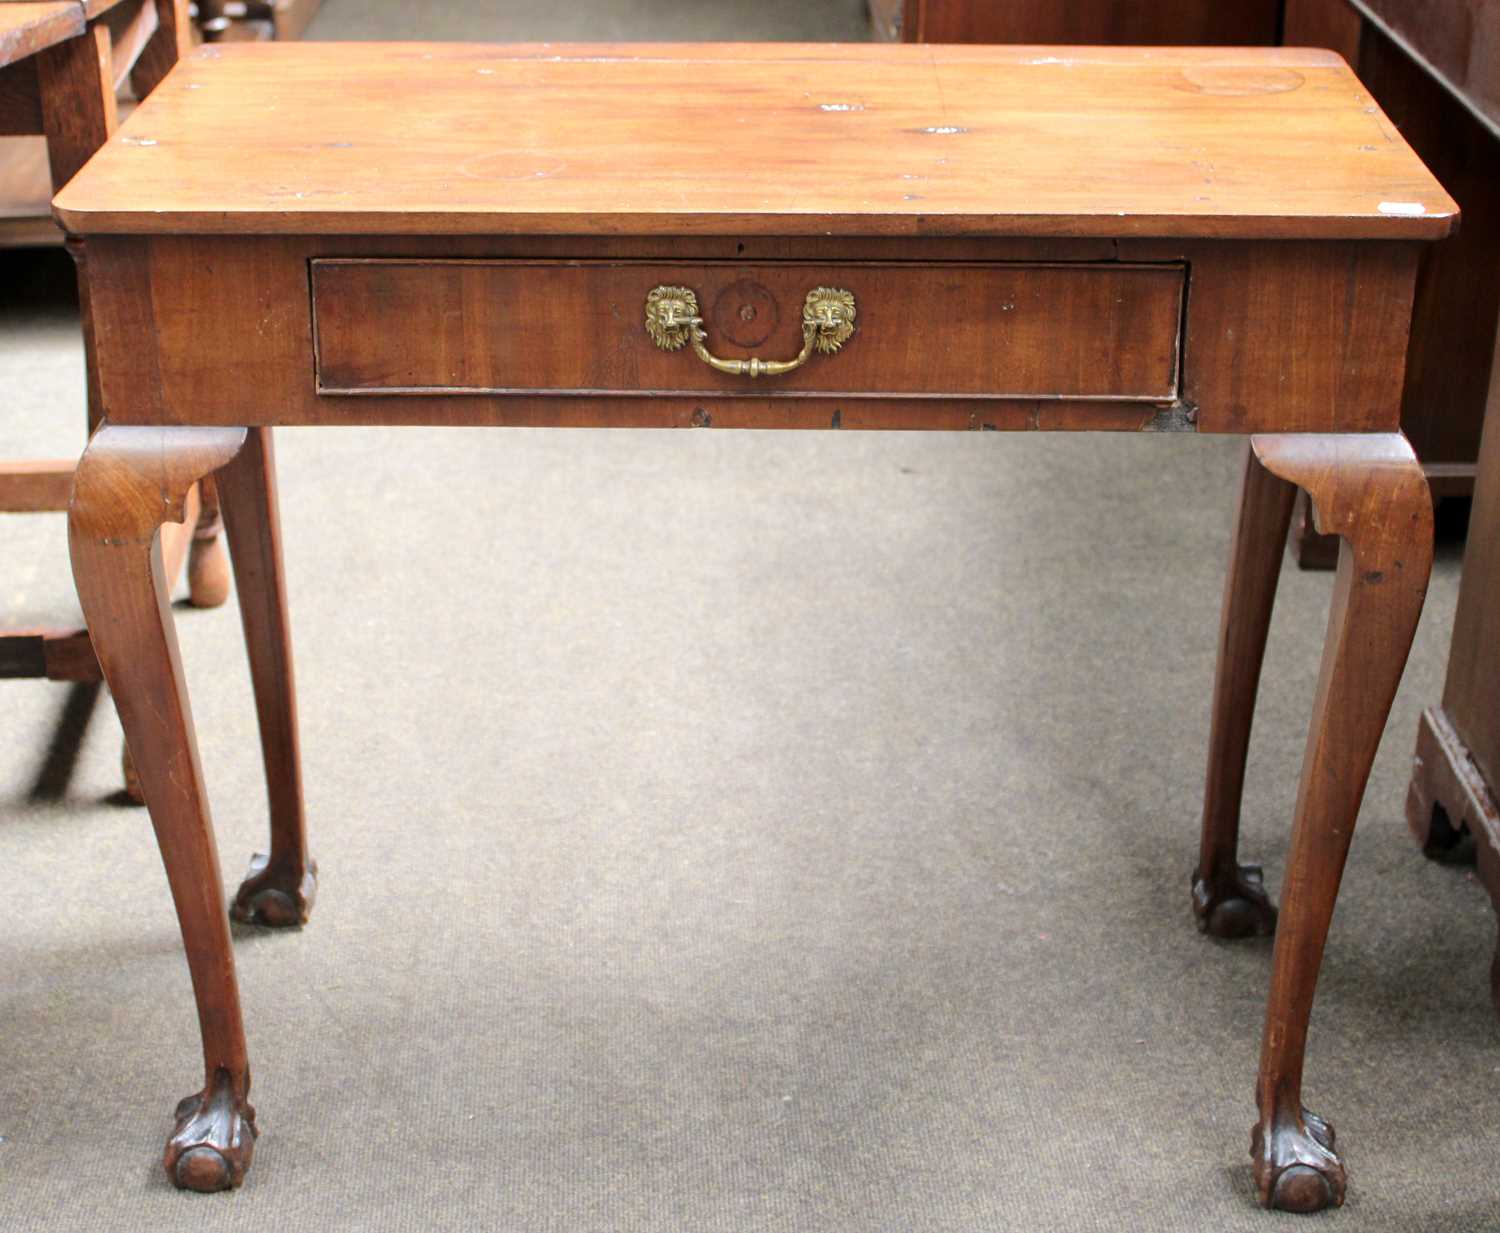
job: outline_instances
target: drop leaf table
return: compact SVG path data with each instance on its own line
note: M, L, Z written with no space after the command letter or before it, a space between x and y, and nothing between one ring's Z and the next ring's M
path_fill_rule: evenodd
M1418 252L1453 229L1457 210L1336 54L1301 50L761 45L757 46L271 45L208 46L191 53L54 202L56 216L87 253L93 343L105 417L76 470L68 529L82 605L137 762L179 916L202 1027L206 1085L180 1104L164 1162L177 1185L211 1191L242 1181L256 1135L246 1047L219 866L157 543L195 479L218 476L254 683L269 786L272 842L231 905L236 916L275 925L305 922L316 885L307 845L270 429L275 425L438 425L1200 432L1249 437L1225 601L1194 912L1214 935L1270 932L1277 919L1256 870L1236 861L1238 813L1253 704L1286 527L1297 488L1343 545L1293 824L1262 1050L1251 1158L1262 1202L1299 1211L1341 1203L1346 1185L1331 1126L1300 1105L1301 1072L1313 992L1353 824L1424 598L1431 560L1431 495L1398 421Z

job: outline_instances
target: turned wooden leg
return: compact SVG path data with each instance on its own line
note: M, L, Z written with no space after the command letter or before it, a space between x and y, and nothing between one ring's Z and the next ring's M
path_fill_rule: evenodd
M1201 930L1223 938L1273 933L1277 912L1264 891L1261 868L1239 863L1237 853L1243 783L1255 702L1281 565L1281 556L1296 488L1266 469L1247 445L1230 565L1224 592L1211 723L1200 857L1192 882L1192 906Z
M213 477L205 477L199 484L199 513L193 529L188 561L189 602L195 607L206 608L221 606L228 599L230 570L222 539L223 524L219 496Z
M244 448L218 475L218 488L227 528L258 713L270 809L270 853L257 854L233 902L232 913L239 920L273 926L298 926L307 922L317 892L316 865L308 855L288 611L270 429L249 429Z
M1358 436L1257 436L1251 445L1264 467L1310 493L1321 532L1340 536L1341 545L1327 634L1296 804L1257 1089L1259 1113L1251 1150L1259 1195L1264 1205L1294 1211L1315 1211L1344 1201L1345 1169L1334 1151L1333 1127L1301 1107L1301 1082L1307 1031L1319 968L1350 840L1369 773L1409 651L1425 595L1432 558L1432 504L1426 480L1406 439L1398 433Z
M254 1112L248 1101L250 1076L221 875L171 613L159 533L162 523L183 520L189 485L234 457L246 439L244 429L183 429L105 425L94 435L75 473L69 516L69 540L76 585L99 662L115 699L155 829L182 932L200 1020L205 1064L204 1089L181 1102L163 1162L177 1186L206 1191L238 1186L250 1163L255 1135Z

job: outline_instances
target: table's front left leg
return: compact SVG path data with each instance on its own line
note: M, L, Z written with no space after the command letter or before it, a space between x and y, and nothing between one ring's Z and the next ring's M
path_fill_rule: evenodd
M1396 433L1353 436L1257 436L1251 446L1266 469L1309 492L1323 533L1340 536L1340 554L1321 669L1304 758L1283 892L1257 1090L1259 1114L1251 1149L1259 1194L1264 1205L1294 1211L1314 1211L1343 1202L1346 1170L1334 1152L1333 1128L1301 1106L1301 1083L1307 1031L1319 969L1352 833L1368 777L1410 648L1426 592L1433 552L1432 503L1424 474L1405 438Z
M69 541L76 585L97 656L116 703L153 822L180 923L199 1015L205 1062L205 1087L179 1104L163 1163L177 1186L206 1191L238 1186L250 1163L255 1135L254 1112L248 1102L249 1068L222 880L170 607L159 533L165 521L181 521L190 484L233 459L245 442L246 430L104 426L96 432L76 471L69 513Z

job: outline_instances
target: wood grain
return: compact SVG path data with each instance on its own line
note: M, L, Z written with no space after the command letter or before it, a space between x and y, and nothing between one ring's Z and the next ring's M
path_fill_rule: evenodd
M298 926L307 923L317 891L316 866L308 851L290 627L275 480L273 445L269 428L248 431L243 449L219 472L217 481L232 551L235 578L258 715L270 812L271 851L253 858L250 873L237 892L230 911L241 921L279 927Z
M582 262L556 263L334 259L312 263L312 293L319 391L326 393L521 392L638 395L714 393L726 396L832 392L854 397L1117 398L1170 403L1175 397L1184 272L1182 265L1034 265ZM715 372L687 349L670 353L655 346L642 325L646 294L657 285L685 286L695 291L712 352L730 358L795 356L802 343L802 304L807 291L820 286L848 289L857 301L856 333L835 356L816 356L794 373L754 380Z
M111 35L103 23L90 26L84 33L39 54L37 64L43 122L53 186L66 185L117 127L117 107L111 59Z
M74 464L72 460L17 460L0 463L0 512L37 512L66 510Z
M1192 907L1202 931L1221 938L1273 934L1277 913L1265 892L1261 867L1240 863L1237 851L1245 771L1257 693L1280 572L1282 551L1296 487L1264 468L1247 445L1232 541L1232 555L1225 581L1211 719L1199 862L1193 876Z
M81 5L74 0L60 0L47 3L0 3L0 66L10 65L31 56L44 49L76 36L84 30L84 18Z
M1418 59L1496 128L1500 128L1500 0L1358 0L1353 7L1375 19L1406 42Z
M37 79L35 57L29 58L0 67L0 138L37 136L43 132L40 93ZM0 140L0 153L14 146L14 142ZM0 176L3 176L4 163L0 161Z
M623 253L664 262L687 251L680 240L411 238L394 245L376 238L98 237L88 241L104 402L114 423L185 422L235 424L462 423L515 425L829 427L837 410L841 426L1023 429L1081 427L1138 429L1153 422L1154 410L1095 401L1043 400L866 398L837 391L807 407L816 387L800 392L771 380L716 386L692 397L412 394L394 397L317 394L308 269L314 259L380 257L393 249L408 257L613 260ZM871 260L932 258L957 263L1019 260L1028 244L1039 259L1112 252L1125 264L1186 264L1190 272L1180 413L1194 415L1198 431L1392 431L1396 424L1417 246L1408 244L1338 243L1135 242L1073 250L1056 242L1004 240L844 240L845 261L831 262L826 240L692 240L699 253L745 268L804 260L827 272ZM637 348L646 340L639 307L620 298L620 322L600 325L601 336ZM845 361L888 365L880 373L902 380L886 359L858 356L873 327L863 318L861 330L840 355L815 361L831 381ZM1020 360L1040 372L1051 349L1073 355L1092 342L1033 335L1039 353ZM408 331L388 345L395 354L432 345L422 331ZM668 383L678 380L687 356L651 356ZM554 309L543 308L536 329L566 327ZM1001 348L1011 312L983 344ZM613 365L616 382L630 375L624 361L605 357L596 362Z
M192 483L233 459L245 442L245 430L183 431L105 427L95 434L77 468L69 519L69 540L75 579L101 668L113 694L151 815L181 926L200 1019L205 1069L205 1088L179 1105L176 1128L165 1155L165 1168L177 1184L206 1191L239 1185L252 1156L255 1133L244 1032L218 859L170 605L159 534L163 522L184 522Z
M1463 462L1472 465L1477 456L1500 319L1500 188L1500 134L1481 122L1436 80L1385 37L1370 31L1362 43L1360 74L1412 144L1462 206L1465 223L1450 241L1425 248L1418 282L1403 401L1403 427L1424 463ZM1500 60L1500 32L1497 28L1495 54Z
M147 0L156 17L154 33L142 50L130 73L131 85L137 97L142 99L152 93L182 56L188 53L192 45L188 0Z
M1473 842L1479 873L1500 914L1500 367L1493 372L1445 684L1440 704L1426 709L1420 722L1407 801L1407 820L1417 840L1431 856L1448 852L1468 836ZM1498 946L1490 977L1496 1010L1500 1013L1500 950Z
M1500 366L1495 367L1489 411L1486 421L1462 578L1444 694L1444 708L1480 773L1490 785L1500 787Z
M1363 23L1361 13L1345 0L1283 0L1283 40L1286 45L1325 48L1337 52L1358 72Z
M1415 453L1399 433L1360 436L1276 435L1251 438L1257 462L1282 480L1310 493L1321 533L1338 535L1342 542L1322 662L1306 744L1287 862L1257 1087L1260 1117L1251 1140L1255 1177L1262 1203L1287 1210L1310 1211L1343 1203L1346 1171L1334 1150L1333 1127L1301 1106L1302 1075L1309 1021L1320 964L1348 850L1368 776L1408 654L1425 597L1433 551L1431 497Z
M1199 44L1257 45L1275 42L1280 0L1081 0L906 0L905 35L910 42L949 43L1143 44L1148 45Z
M1245 888L1231 825L1258 657L1290 485L1306 488L1325 527L1346 539L1299 793L1258 1088L1256 1179L1265 1203L1304 1211L1342 1201L1344 1179L1329 1127L1299 1105L1307 1020L1350 831L1421 604L1431 555L1431 496L1407 442L1396 430L1419 243L1451 229L1452 208L1338 59L1317 52L813 47L528 49L330 46L221 48L180 68L60 199L60 217L84 229L102 404L108 417L81 466L69 530L79 584L134 743L148 741L142 773L190 948L209 1068L204 1089L182 1107L167 1162L179 1186L233 1186L248 1162L253 1114L227 933L207 918L223 906L185 697L151 537L192 478L221 466L269 764L296 760L292 684L266 425L381 423L740 427L1047 429L1143 428L1255 433L1224 635L1216 718L1206 866ZM860 332L835 359L753 392L697 374L690 356L657 354L644 342L643 294L659 280L697 284L714 346L783 355L807 285L858 280ZM295 924L310 900L299 782L282 768L270 781L284 821L243 896L274 888L276 914ZM1178 385L1142 403L1135 378L1159 372L1171 339Z
M1455 208L1341 60L1327 52L1305 50L761 45L505 46L417 44L241 44L206 46L188 55L54 207L73 232L421 234L948 234L1435 238L1451 230Z

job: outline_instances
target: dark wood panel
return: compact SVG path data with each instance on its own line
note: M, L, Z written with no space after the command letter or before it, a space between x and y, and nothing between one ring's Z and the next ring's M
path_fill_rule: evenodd
M1291 46L1326 48L1336 51L1357 70L1360 45L1364 22L1360 13L1345 0L1285 0L1282 37L1285 44Z
M1500 913L1500 370L1497 366L1492 383L1474 491L1473 506L1442 705L1425 710L1420 724L1407 803L1408 822L1417 840L1429 854L1436 855L1453 848L1466 831L1474 838L1479 876ZM1496 1009L1500 1013L1500 955L1498 951L1491 972L1491 990Z
M1359 0L1361 6L1406 41L1419 56L1494 123L1500 126L1500 0Z
M320 389L327 392L489 392L712 393L761 397L822 391L873 397L924 395L1026 398L1121 398L1169 402L1175 397L1183 276L1181 266L1089 265L714 264L373 261L314 261L312 281ZM643 323L645 297L659 284L692 290L711 352L727 359L790 359L803 345L802 312L805 295L816 286L845 289L855 297L855 333L835 355L815 354L795 372L753 379L714 371L688 348L668 352L654 345Z
M1464 221L1457 235L1426 250L1419 275L1404 397L1403 426L1424 463L1472 462L1477 454L1500 317L1500 171L1500 140L1434 79L1387 38L1367 26L1359 58L1359 74L1405 136L1461 205Z
M537 423L562 409L540 409L527 399L427 397L318 396L308 295L310 260L323 257L444 256L468 258L558 256L561 240L393 240L303 237L235 241L209 237L95 237L88 246L104 404L114 422L289 423L425 423L461 413L472 423ZM1196 408L1199 431L1388 431L1397 426L1402 365L1418 245L1136 242L1118 244L1119 257L1129 263L1186 263L1190 270L1182 414ZM1013 415L956 399L954 412L929 399L927 417L898 426L968 426L1063 427L1062 412L1039 413L1023 399ZM930 242L948 260L1025 254L1019 241ZM826 239L765 244L781 264L807 256L810 269L831 267ZM660 424L688 423L701 406L717 425L728 421L713 406L735 401L716 388L714 405L685 399L681 408L660 407ZM632 243L574 239L566 245L578 259L621 259ZM868 318L845 352L821 359L830 373L881 333ZM1097 417L1099 427L1139 427L1153 418L1138 409ZM723 238L692 242L704 253L756 249L755 242ZM840 404L798 414L797 426L828 426L834 410L855 412ZM640 308L621 308L620 339L641 325ZM597 423L622 424L622 407L599 405ZM632 242L640 254L655 257L671 246L649 239ZM766 426L791 426L784 410L760 421ZM765 403L774 386L763 380L753 401ZM130 340L154 335L159 346L142 350ZM1036 255L1069 252L1069 246L1043 245ZM865 241L866 252L887 252L886 241ZM680 353L662 360L697 364ZM574 407L565 422L586 422ZM850 261L866 255L851 241ZM232 299L222 295L226 283L239 289ZM907 243L907 256L927 251Z
M1402 427L1432 475L1431 467L1471 467L1476 457L1500 318L1500 280L1493 273L1500 265L1500 139L1423 62L1415 60L1363 15L1373 9L1390 19L1407 5L1354 4L1349 0L1287 0L1285 34L1289 43L1334 48L1346 56L1399 131L1460 204L1464 222L1457 235L1424 251L1420 268L1403 398ZM1436 5L1423 1L1411 9L1430 10L1432 29L1414 41L1423 46L1452 39L1456 22L1478 38L1463 12L1488 10L1493 32L1488 59L1500 66L1500 5L1451 0ZM1477 56L1484 40L1466 46ZM1405 17L1398 24L1412 31L1413 23Z
M1277 31L1279 0L1084 0L915 0L908 5L905 37L911 41L930 42L1189 45L1194 44L1252 45L1274 43ZM917 20L909 20L914 6Z
M1443 708L1491 790L1500 789L1500 370L1494 374L1481 452L1443 704Z
M40 135L43 131L40 90L37 78L35 57L0 67L0 137Z
M1422 246L1354 244L1179 245L1138 243L1121 244L1121 256L1187 260L1191 267L1184 365L1184 398L1196 408L1200 432L1317 432L1392 431L1398 424L1406 335L1409 328L1416 265Z

